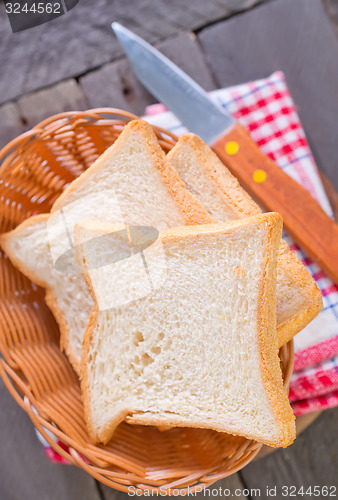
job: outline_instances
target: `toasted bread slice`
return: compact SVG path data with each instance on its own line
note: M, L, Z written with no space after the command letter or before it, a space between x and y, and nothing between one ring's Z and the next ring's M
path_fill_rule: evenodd
M173 167L167 162L164 154L150 125L141 120L135 120L128 124L114 144L101 155L90 168L68 186L52 207L51 214L44 214L29 218L16 228L0 237L1 245L13 263L25 274L36 283L47 288L46 299L60 326L61 338L61 346L66 352L75 370L79 373L83 335L86 328L93 303L80 272L72 264L72 255L73 243L71 239L75 222L89 217L95 220L116 223L140 224L161 229L189 224L202 224L213 220L204 208L186 188Z
M215 221L222 221L226 222L236 220L261 213L261 209L241 187L238 181L229 171L210 148L197 136L193 134L186 134L180 138L177 144L167 155L170 162L177 171L191 193L203 204ZM322 308L322 296L315 282L308 271L295 255L290 250L286 243L282 241L279 252L277 287L277 329L279 346L282 346L316 317Z
M271 213L232 222L185 227L160 232L159 243L149 246L143 253L152 284L165 274L165 280L141 298L116 306L120 299L120 291L128 286L132 295L140 279L140 268L130 260L103 264L102 256L107 254L107 236L114 234L114 226L85 221L75 226L75 237L80 261L95 303L84 339L81 367L81 383L84 400L85 416L90 435L95 442L107 443L119 422L125 419L134 424L207 428L242 436L276 447L290 445L295 436L294 417L283 384L279 361L276 328L276 291L277 257L283 223L279 214ZM85 245L84 241L96 241L97 245Z

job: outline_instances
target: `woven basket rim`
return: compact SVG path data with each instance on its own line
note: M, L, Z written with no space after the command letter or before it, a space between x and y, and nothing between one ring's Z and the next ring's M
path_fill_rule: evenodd
M109 115L123 118L127 122L134 119L139 119L140 117L130 112L121 110L117 108L102 107L104 108L92 108L85 111L69 111L56 114L49 117L39 122L30 129L20 134L0 149L0 161L14 148L19 146L24 141L28 142L32 137L36 138L40 135L45 132L46 127L54 123L63 121L66 122L68 118L89 119L99 119L106 120L105 115ZM174 133L156 125L151 126L158 132L171 138L176 142L178 138Z

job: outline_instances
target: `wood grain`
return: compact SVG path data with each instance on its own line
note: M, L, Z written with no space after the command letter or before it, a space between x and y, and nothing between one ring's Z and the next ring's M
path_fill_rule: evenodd
M212 90L216 88L216 82L211 73L206 63L205 58L196 37L193 33L183 32L178 35L157 44L157 48L166 56L181 68L207 91Z
M39 122L52 115L66 111L77 110L83 110L88 109L89 104L81 88L73 78L45 89L23 96L17 101L20 114L25 122L27 128L31 128Z
M155 102L155 98L138 82L131 68L130 64L126 58L106 65L98 70L89 73L80 79L80 84L92 107L112 106L130 111L138 115L142 115L146 106ZM168 57L177 64L201 85L208 90L215 88L215 83L207 67L201 50L193 35L188 33L181 33L176 36L158 44L158 48Z
M324 411L317 420L313 423L297 438L292 446L283 450L278 450L274 453L252 463L245 468L240 473L245 483L252 488L260 488L262 492L261 498L270 498L265 494L266 486L272 487L277 486L278 493L276 498L282 498L282 486L296 486L297 488L318 485L322 486L337 485L338 441L338 436L336 431L338 414L338 408ZM295 498L307 498L298 495Z
M327 11L327 13L332 23L338 37L338 4L337 0L323 0L324 5Z
M1 445L0 462L0 499L5 500L34 500L38 499L45 500L100 500L94 479L78 468L72 466L53 464L47 458L41 444L38 440L31 422L27 415L23 412L12 398L0 379L0 399L1 403L0 420L0 441Z
M142 114L146 106L155 102L154 98L136 79L128 61L123 59L118 61L105 65L97 71L91 72L80 79L81 86L90 104L90 107L113 107L130 111L138 115Z
M296 435L298 436L318 418L322 413L322 411L314 411L316 412L307 413L296 417ZM254 460L258 460L276 451L276 449L268 446L264 445Z
M338 193L331 182L321 170L319 170L319 174L321 178L325 191L327 195L332 208L333 212L336 222L338 222Z
M122 49L112 33L110 24L114 21L119 21L153 44L185 30L195 30L220 19L224 19L233 13L250 7L261 0L192 0L185 2L178 0L127 0L120 1L102 0L81 0L76 7L66 14L46 24L21 32L13 34L3 7L0 11L0 65L2 73L6 78L0 78L0 103L68 78L77 77L106 63L115 60L122 55Z
M338 78L338 41L322 3L317 0L279 0L264 4L224 22L211 26L200 32L199 38L211 69L219 85L224 87L267 76L278 69L284 71L286 79L301 119L311 144L315 144L319 165L336 188L338 188L338 158L337 154L338 132L337 124L338 108L337 82Z
M20 111L16 103L6 103L0 107L0 149L4 146L11 140L24 131L25 127L20 114Z

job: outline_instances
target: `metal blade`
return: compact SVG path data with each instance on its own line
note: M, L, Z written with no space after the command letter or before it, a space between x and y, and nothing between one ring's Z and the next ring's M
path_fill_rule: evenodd
M232 117L211 101L204 89L167 58L149 44L119 23L114 22L111 27L123 47L137 77L141 82L158 100L166 105L188 129L201 137L206 143L211 144L230 126L234 123Z

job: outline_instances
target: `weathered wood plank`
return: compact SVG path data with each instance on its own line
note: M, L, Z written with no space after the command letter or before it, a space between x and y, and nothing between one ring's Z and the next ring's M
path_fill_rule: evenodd
M139 115L143 114L144 110L147 105L155 102L154 98L136 79L131 68L129 63L126 59L122 59L113 63L108 64L96 71L89 73L80 79L80 83L92 107L110 106L125 109ZM157 47L204 87L209 90L215 87L215 83L205 62L200 49L192 34L182 33L161 43Z
M316 412L307 413L296 417L296 431L297 437L310 425L321 415L322 411L314 411ZM258 460L276 451L276 448L274 448L264 445L258 454L255 458L255 460Z
M234 497L240 500L244 500L248 497L242 493L246 487L242 481L240 475L238 473L218 481L208 488L210 492L210 497ZM125 493L114 490L104 485L100 485L100 489L103 495L105 500L126 500L132 496ZM209 497L209 494L202 490L192 497L200 499ZM173 498L187 498L186 496L178 495L174 493ZM132 495L137 498L136 494ZM149 492L151 492L150 488Z
M338 222L338 193L332 184L323 172L319 171L320 176L325 190L332 208L333 212L336 222Z
M18 106L14 103L6 103L0 107L0 148L6 145L6 144L24 131L24 125L20 113Z
M336 33L338 37L338 4L337 0L323 0L324 5L330 18L336 32Z
M157 45L157 48L195 80L206 90L212 90L216 88L216 83L207 65L203 54L197 41L196 36L192 33L188 33L186 32L162 42Z
M29 128L51 115L67 111L76 110L83 110L88 109L89 104L81 88L73 78L50 87L22 97L17 101L18 107L23 118Z
M143 113L144 109L147 105L155 102L155 100L151 95L136 79L128 61L123 59L118 61L104 65L103 67L96 71L89 73L80 79L80 84L90 104L90 107L113 107L123 109L139 115Z
M6 17L4 13L0 16L1 50L0 60L2 72L7 77L0 80L0 90L1 102L54 83L63 79L72 77L85 71L90 67L94 67L108 61L112 58L122 54L122 50L112 34L110 24L107 20L114 19L114 10L108 0L99 0L94 4L89 0L82 0L75 8L68 13L50 22L26 31L12 34Z
M278 450L267 456L250 464L240 472L248 488L261 488L261 498L269 498L266 493L266 486L272 487L277 486L277 498L282 498L282 486L295 486L299 489L302 485L305 491L309 486L327 486L334 485L338 486L337 479L338 444L337 427L338 409L331 409L323 412L316 421L311 424L296 440L292 446L283 450ZM297 495L296 498L304 498Z
M0 498L4 500L20 499L29 500L43 499L52 500L70 499L75 500L100 500L94 479L78 468L73 466L53 464L46 457L42 446L36 437L33 425L29 419L12 398L0 379L0 441L1 445L0 462Z
M319 166L329 178L334 185L338 186L337 150L338 134L337 126L338 104L337 84L338 78L338 43L322 3L317 0L279 0L265 4L226 21L205 29L198 35L210 66L220 86L227 86L267 76L276 70L283 70L310 142L316 149Z
M196 30L207 24L227 17L236 11L249 8L261 0L195 0L187 3L175 0L174 4L165 0L127 0L116 2L109 0L82 0L74 9L58 18L29 30L13 34L3 8L0 12L0 65L2 73L5 77L0 79L0 102L4 102L26 93L52 84L64 79L80 75L113 60L122 55L122 49L112 33L110 25L112 21L119 21L135 31L152 43L158 42L183 30Z

